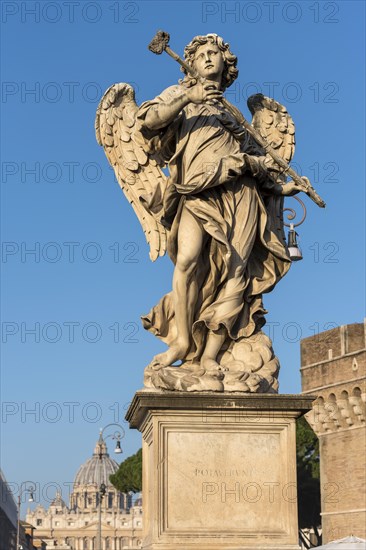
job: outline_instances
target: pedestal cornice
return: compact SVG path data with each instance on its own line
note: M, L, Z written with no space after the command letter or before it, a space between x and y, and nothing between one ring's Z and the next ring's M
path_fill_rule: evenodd
M208 410L212 411L233 410L244 410L253 412L266 410L272 412L287 413L296 412L295 416L301 416L311 409L316 396L310 395L278 394L249 394L245 393L185 392L140 390L136 392L125 417L131 428L139 429L149 411L154 409L171 411L176 410Z

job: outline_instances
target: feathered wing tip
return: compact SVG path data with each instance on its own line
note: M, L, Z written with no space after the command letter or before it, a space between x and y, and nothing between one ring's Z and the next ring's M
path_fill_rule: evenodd
M253 116L252 123L253 127L257 130L269 145L289 164L293 157L295 149L295 126L293 121L286 108L274 99L266 97L262 94L256 94L249 97L247 103L249 110ZM268 154L266 164L275 168L277 165Z
M128 200L132 206L139 220L150 248L150 257L153 261L166 253L166 229L144 205L148 196L162 196L163 190L166 184L166 177L156 162L133 136L138 108L133 87L126 83L119 83L112 86L106 91L99 104L96 113L95 128L97 143L103 147L109 162L113 168L119 184Z
M108 88L102 97L98 105L96 113L95 126L96 138L99 145L103 145L101 131L101 116L113 106L116 110L120 105L124 98L130 103L134 105L137 111L138 108L135 102L135 92L132 86L127 83L117 83ZM113 115L113 109L112 107L110 115ZM133 118L132 124L134 124L134 120Z

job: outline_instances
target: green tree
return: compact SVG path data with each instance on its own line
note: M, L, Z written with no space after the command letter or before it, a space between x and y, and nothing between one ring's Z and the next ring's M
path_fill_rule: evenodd
M116 473L110 476L110 480L114 487L116 487L120 492L125 493L131 492L136 493L142 491L142 449L139 449L136 454L129 457L121 463Z
M297 467L298 509L298 517L301 540L307 548L312 548L310 542L305 539L301 530L305 528L313 528L315 535L317 539L316 546L321 545L321 536L318 531L318 528L321 523L320 486L319 444L318 438L303 416L297 420L296 429L296 445Z

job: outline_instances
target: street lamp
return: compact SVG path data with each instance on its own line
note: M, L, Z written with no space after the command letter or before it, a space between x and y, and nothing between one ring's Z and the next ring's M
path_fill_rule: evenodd
M26 481L21 483L19 491L17 506L18 509L17 528L16 550L20 550L20 520L21 500L24 492L28 492L29 494L28 502L34 502L34 493L36 489L36 485L34 482L30 481ZM29 484L27 483L32 484L28 487L23 487L23 485Z
M121 454L123 452L121 446L119 438L116 443L116 446L114 452L117 454Z
M110 437L115 440L116 440L116 445L114 451L115 454L120 454L124 451L122 451L120 440L124 437L125 433L125 431L123 427L119 424L115 423L111 423L100 429L100 438L105 440L109 437ZM111 426L116 426L122 431L114 431L113 433L103 437L104 431ZM101 459L102 455L101 448L99 448L99 458Z
M116 446L114 450L115 454L120 454L124 451L122 451L120 440L124 437L125 433L124 428L120 424L114 423L110 423L100 430L100 443L109 437L116 440ZM98 529L97 546L97 550L102 550L102 503L104 496L105 498L107 488L106 484L102 482L100 485L98 495ZM115 431L111 434L103 437L105 430L112 426L116 426L122 431ZM99 450L98 457L101 462L103 454L101 445L99 445Z

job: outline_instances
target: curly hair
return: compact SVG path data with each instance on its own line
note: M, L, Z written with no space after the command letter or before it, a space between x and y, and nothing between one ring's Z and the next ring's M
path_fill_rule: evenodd
M222 77L221 86L224 89L228 88L234 81L237 77L239 72L236 67L237 63L237 57L229 50L229 44L224 42L223 38L213 33L205 35L201 35L194 37L190 43L184 48L184 57L188 64L193 67L195 55L197 50L200 46L210 42L216 45L222 53L224 64L224 69ZM191 78L182 66L181 70L187 75L187 81Z

